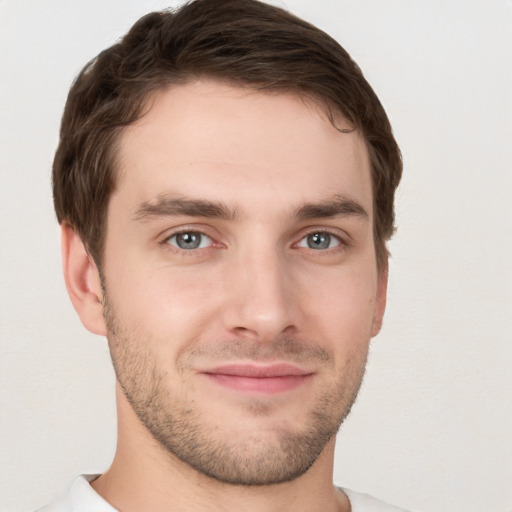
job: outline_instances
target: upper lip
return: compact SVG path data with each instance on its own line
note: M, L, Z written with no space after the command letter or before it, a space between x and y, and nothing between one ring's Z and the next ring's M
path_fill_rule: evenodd
M205 371L202 373L224 375L230 376L252 378L271 378L276 377L299 376L310 375L312 372L287 363L282 363L265 365L245 364L232 364L222 365Z

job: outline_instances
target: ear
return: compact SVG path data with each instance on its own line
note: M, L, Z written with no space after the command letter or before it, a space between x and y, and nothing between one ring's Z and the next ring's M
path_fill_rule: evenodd
M387 262L382 268L378 270L376 300L371 335L373 337L377 335L380 331L383 323L383 318L386 306L388 277L388 266Z
M106 336L107 329L103 315L103 295L99 271L93 259L87 252L80 238L70 225L62 222L61 229L61 236L63 271L69 297L83 324L88 330L95 334Z

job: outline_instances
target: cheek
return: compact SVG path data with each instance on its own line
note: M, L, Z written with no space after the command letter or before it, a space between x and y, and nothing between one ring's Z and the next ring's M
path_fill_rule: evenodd
M178 336L182 333L188 333L195 337L200 327L205 327L206 319L212 315L219 295L215 285L216 280L211 276L186 267L181 269L172 269L161 266L150 270L136 265L128 265L129 270L124 272L119 268L110 273L107 285L109 296L117 314L123 321L139 330L150 332L156 336Z
M318 286L320 279L313 280L308 288L316 291L309 294L307 312L310 323L315 324L322 330L321 337L331 342L335 348L341 351L344 347L348 353L353 349L357 350L368 345L371 335L376 299L376 279L371 272L366 271L358 272L339 271L323 280L323 286Z

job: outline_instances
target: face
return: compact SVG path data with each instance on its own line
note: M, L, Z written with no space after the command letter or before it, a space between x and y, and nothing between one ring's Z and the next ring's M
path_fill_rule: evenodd
M359 134L337 132L317 105L293 96L262 93L205 81L175 87L157 94L147 114L122 134L118 155L119 183L110 200L103 270L106 321L109 343L118 381L137 417L159 443L162 453L220 481L243 485L277 483L295 478L310 468L335 433L354 401L362 379L370 339L379 329L385 301L385 277L377 271L372 232L373 218L369 158Z

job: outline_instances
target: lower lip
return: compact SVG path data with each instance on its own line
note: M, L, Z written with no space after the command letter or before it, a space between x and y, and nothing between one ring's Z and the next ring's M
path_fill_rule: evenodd
M259 378L220 374L210 374L206 374L209 379L222 386L243 392L248 392L264 394L273 394L280 393L295 389L305 383L311 376L310 374L302 375L297 375L270 377L263 377Z

